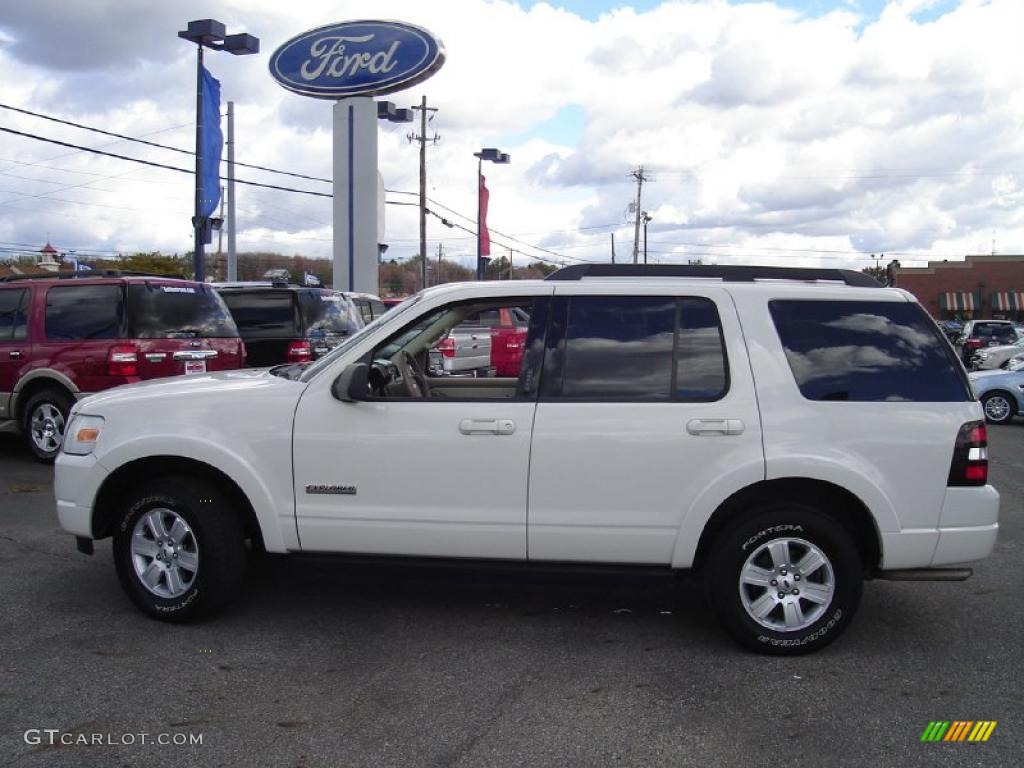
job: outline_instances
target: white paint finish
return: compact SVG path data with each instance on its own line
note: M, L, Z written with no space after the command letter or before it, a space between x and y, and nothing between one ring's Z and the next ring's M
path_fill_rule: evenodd
M305 385L280 378L259 370L241 370L204 375L153 380L98 393L76 404L74 412L104 416L104 428L93 455L109 472L129 462L151 456L180 456L195 459L218 469L236 482L253 505L268 551L281 552L297 549L290 465L291 428L295 406ZM61 497L88 508L93 505L98 484L75 482L73 457L62 454L57 459L57 484Z
M531 560L623 562L668 564L674 562L679 530L708 485L744 466L748 482L763 479L763 459L759 419L753 384L735 311L726 290L709 284L681 284L677 281L628 281L626 290L621 283L596 281L559 284L555 295L634 295L704 297L715 302L722 322L730 370L730 389L722 400L709 403L596 403L539 402L535 424L530 477L529 556ZM723 420L742 422L737 434L690 434L686 426L693 420ZM695 511L706 520L706 507ZM685 552L690 543L679 542Z
M943 529L960 527L989 526L998 522L1000 495L993 486L984 486L982 487L961 487L947 488L942 509L940 525Z
M344 403L333 398L325 386L311 386L296 411L294 456L297 521L302 550L465 557L525 558L526 542L526 488L531 426L535 405L530 402L488 401L464 402L414 400ZM510 434L462 434L459 426L465 421L511 421L516 427ZM356 495L307 494L306 485L355 485Z
M988 557L994 548L998 533L998 523L984 526L942 529L931 565L935 567L977 561Z
M906 530L899 532L884 532L880 534L882 554L880 565L880 569L921 568L931 565L940 534L936 528L927 530Z
M333 108L333 236L334 240L333 287L338 290L364 292L377 295L379 291L378 268L378 192L380 181L378 166L377 106L372 97L355 97L337 101ZM351 167L349 161L349 145L352 139ZM350 254L354 268L350 275ZM352 252L349 237L350 229L352 236ZM352 189L350 215L350 180Z

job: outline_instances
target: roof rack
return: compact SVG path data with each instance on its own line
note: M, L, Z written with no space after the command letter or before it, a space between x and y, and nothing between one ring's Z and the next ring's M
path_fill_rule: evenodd
M806 281L838 281L850 286L879 288L884 287L869 275L853 270L840 269L717 265L642 265L596 263L571 265L561 268L547 276L545 280L562 281L578 280L588 277L684 277L715 278L730 282L746 282L767 279Z
M0 282L9 282L25 280L53 280L120 277L147 277L169 279L187 279L181 274L161 274L110 269L102 270L82 270L73 272L53 273L40 273L17 275L11 275L0 277Z

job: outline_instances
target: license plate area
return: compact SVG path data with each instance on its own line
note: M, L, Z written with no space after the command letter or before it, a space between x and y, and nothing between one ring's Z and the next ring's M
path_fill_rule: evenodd
M189 360L184 362L185 370L185 375L193 375L205 373L207 369L205 360Z

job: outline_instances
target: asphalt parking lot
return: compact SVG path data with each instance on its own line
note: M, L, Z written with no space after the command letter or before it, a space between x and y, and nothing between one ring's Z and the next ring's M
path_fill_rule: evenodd
M1024 571L1024 422L990 429L991 479L1002 494L1001 534L995 554L966 583L869 583L856 621L844 637L818 655L793 659L768 659L744 652L720 631L695 587L658 580L361 567L325 560L266 558L250 571L247 592L229 613L200 625L172 626L146 619L131 606L116 581L107 540L91 558L75 552L73 540L58 530L52 503L51 469L33 462L15 438L0 435L0 764L21 766L248 765L289 766L790 766L1020 766L1024 740L1021 575ZM998 724L987 743L921 743L921 734L931 720L996 720ZM61 745L25 732L46 729L77 736L101 734L129 744ZM148 739L202 736L201 745L140 743L143 732Z

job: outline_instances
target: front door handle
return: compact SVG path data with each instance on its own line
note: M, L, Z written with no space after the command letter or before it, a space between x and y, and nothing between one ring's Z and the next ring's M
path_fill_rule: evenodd
M462 434L469 435L487 434L502 435L512 435L515 431L515 424L512 420L504 419L463 419L459 425L459 430Z
M714 435L738 435L743 433L745 427L742 421L738 419L693 419L687 423L687 430L689 434L697 436Z

